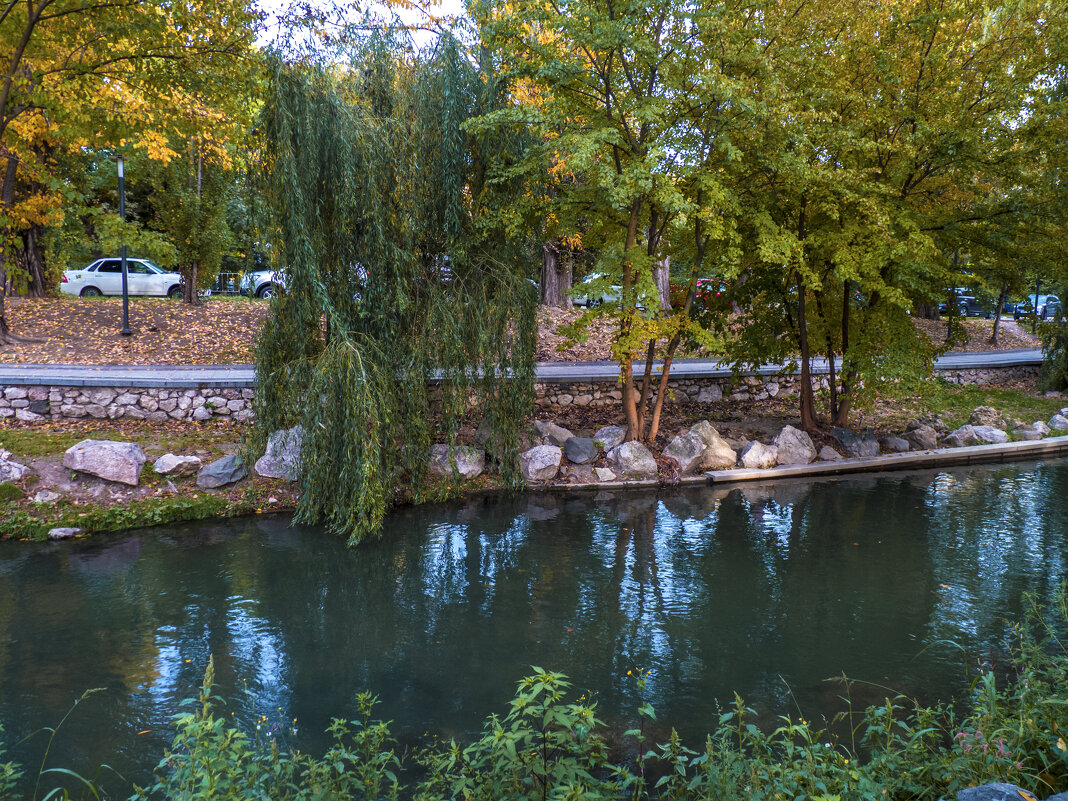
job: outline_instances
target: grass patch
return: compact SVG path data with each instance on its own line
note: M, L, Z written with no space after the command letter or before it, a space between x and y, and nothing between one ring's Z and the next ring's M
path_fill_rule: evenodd
M19 500L25 497L25 493L17 486L10 482L0 483L0 502L7 502Z
M130 434L111 426L75 431L61 431L26 428L0 429L0 447L9 451L16 457L44 457L60 455L71 447L85 439L117 440L136 443L146 450L170 452L199 449L221 454L223 445L232 444L241 439L240 429L230 428L223 430L207 429L178 432L157 431L147 427L142 433Z
M19 509L0 522L0 539L17 538L45 539L49 530L55 527L78 527L89 533L95 533L205 519L222 515L230 505L226 498L208 494L199 494L191 497L151 498L110 506L98 505L49 509L44 511Z
M895 408L879 410L900 427L910 418L941 414L943 421L952 428L966 424L973 410L979 406L990 406L1009 416L1030 423L1038 420L1046 421L1065 405L1065 398L1047 398L1036 396L1020 389L1000 387L984 387L976 385L957 385L940 378L936 378L923 384L918 392L882 399Z

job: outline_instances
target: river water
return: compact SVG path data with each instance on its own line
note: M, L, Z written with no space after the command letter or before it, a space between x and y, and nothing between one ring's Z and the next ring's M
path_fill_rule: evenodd
M416 742L424 732L469 737L488 713L504 712L517 682L533 664L567 673L578 691L594 692L602 718L616 731L631 727L638 701L628 670L650 669L649 691L659 719L698 745L737 691L768 723L778 714L802 714L817 721L841 708L844 687L830 678L849 675L854 704L862 707L898 691L925 701L958 697L978 665L998 663L1025 591L1049 598L1068 570L1068 461L789 483L726 490L703 487L656 493L536 494L403 509L389 516L381 540L352 550L317 528L294 527L283 516L175 526L56 544L0 543L0 718L8 746L41 727L56 725L84 689L104 688L79 706L57 735L50 762L91 775L101 763L144 783L171 737L179 701L195 694L210 654L227 716L299 747L321 751L330 717L355 715L354 694L371 689L403 745ZM40 734L10 750L27 765L39 762L45 740Z

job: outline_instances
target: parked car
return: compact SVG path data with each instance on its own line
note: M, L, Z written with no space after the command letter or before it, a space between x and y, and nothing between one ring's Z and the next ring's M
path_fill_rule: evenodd
M987 304L979 299L973 291L963 288L947 291L947 300L939 304L938 310L941 315L949 314L951 301L959 315L963 317L972 316L991 316L992 310Z
M729 309L729 304L726 297L728 284L720 279L698 278L695 290L694 308L697 312L715 308L720 309ZM681 308L685 302L687 291L687 284L681 283L671 283L670 288L670 298L672 307Z
M592 273L579 282L572 290L572 298L575 305L582 306L589 308L599 306L606 302L615 302L619 300L623 289L618 285L603 286L604 282L607 278L606 274L598 273ZM594 285L600 283L602 286L595 289Z
M1060 315L1062 308L1058 296L1054 295L1031 295L1026 296L1024 300L1017 304L1013 314L1015 321L1035 314L1043 320Z
M284 287L284 277L282 273L271 270L262 270L244 274L241 280L241 294L254 296L260 298L269 299L273 297L278 287Z
M85 297L122 295L122 262L120 258L103 258L95 261L83 269L65 271L62 276L60 288L63 293ZM181 298L184 293L181 274L166 271L146 259L127 259L128 295L159 296Z

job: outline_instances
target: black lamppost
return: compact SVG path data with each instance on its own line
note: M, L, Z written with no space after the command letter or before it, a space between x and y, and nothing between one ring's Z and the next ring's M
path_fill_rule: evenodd
M120 335L128 336L132 334L129 324L128 303L128 281L127 246L124 241L121 249L122 290L123 306L123 327ZM121 221L125 224L124 158L120 155L117 160L118 171L119 212Z

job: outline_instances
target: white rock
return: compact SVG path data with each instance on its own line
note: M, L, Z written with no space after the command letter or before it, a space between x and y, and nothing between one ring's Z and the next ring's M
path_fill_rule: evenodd
M990 425L973 426L973 431L977 439L983 443L1004 443L1008 441L1008 434L1003 430Z
M809 435L805 432L788 425L786 425L776 437L773 444L776 449L776 464L783 465L809 464L816 459L817 453Z
M522 474L527 481L545 481L554 479L557 475L563 458L563 452L560 447L552 445L540 445L532 448L520 454L520 467Z
M611 469L602 467L595 467L593 471L599 482L608 482L616 480L617 476Z
M431 447L429 458L429 470L431 474L440 477L453 477L453 461L455 465L455 471L462 479L471 479L481 475L485 468L486 460L486 453L483 449L470 446L454 446L451 450L447 444L436 444ZM257 472L259 472L259 462L257 462Z
M706 446L702 438L691 431L673 438L663 450L663 455L676 463L681 474L686 475L698 471L701 467Z
M34 495L33 500L36 503L44 504L53 503L62 497L60 494L49 490L40 490Z
M50 530L47 535L50 540L63 540L72 538L83 533L83 529L72 527L57 527Z
M264 455L255 462L254 469L257 474L270 478L282 478L289 481L298 480L300 473L300 457L303 435L302 427L298 425L289 429L277 430L270 434Z
M622 443L626 436L626 429L616 425L609 425L598 430L593 436L593 440L596 445L606 451L610 450Z
M1051 433L1051 429L1049 427L1045 422L1039 421L1035 421L1031 426L1042 435L1040 436L1047 436Z
M843 458L841 454L829 446L823 446L819 452L818 455L819 460L824 461L833 461L840 460Z
M1052 416L1048 423L1049 428L1054 431L1061 431L1068 430L1068 417L1061 414L1057 414Z
M616 474L624 478L655 478L658 473L657 464L651 452L643 445L635 441L622 443L608 452L607 456L610 466Z
M133 443L104 440L86 439L64 452L63 465L71 469L91 474L107 480L119 482L134 486L138 486L140 473L146 459L141 447Z
M734 466L737 461L737 455L734 449L718 432L708 421L702 420L691 427L690 432L700 437L706 445L702 460L701 468L705 470L729 468Z
M154 470L157 474L178 476L196 473L202 466L202 460L195 456L181 456L168 453L158 458L153 465Z
M563 447L564 443L574 435L571 431L552 422L535 421L535 426L540 436L545 438L549 444L559 447Z
M740 461L743 467L753 469L766 469L775 466L777 459L777 450L775 446L767 446L757 441L753 441L744 447L740 454Z

